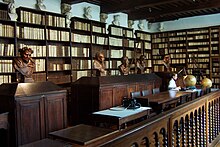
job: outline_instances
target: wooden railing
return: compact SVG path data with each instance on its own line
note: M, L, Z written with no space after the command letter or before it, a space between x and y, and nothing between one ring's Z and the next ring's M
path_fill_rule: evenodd
M179 106L171 110L162 113L156 116L129 127L121 131L116 131L110 134L96 139L86 146L90 146L119 147L180 147L190 147L192 146L197 147L210 146L214 146L220 138L220 110L219 106L220 100L220 91L216 91L211 93L207 94L192 101Z

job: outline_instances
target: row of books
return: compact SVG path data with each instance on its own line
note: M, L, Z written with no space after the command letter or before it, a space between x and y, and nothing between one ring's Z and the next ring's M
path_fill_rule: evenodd
M11 83L11 75L0 75L0 84L5 83Z
M91 65L91 60L76 59L73 59L72 62L72 69L77 69L75 70L80 69L91 69L92 68Z
M112 46L118 46L122 47L123 43L123 39L119 38L109 37L109 45Z
M92 38L92 43L95 44L104 45L108 45L108 38L104 37L98 36L93 35Z
M64 31L56 30L47 29L47 38L48 40L61 41L69 41L69 32Z
M8 15L8 11L6 10L0 10L0 19L3 20L8 20L9 19Z
M90 31L90 24L88 23L86 23L78 21L74 21L74 24L73 29L83 30L86 31Z
M175 60L177 59L172 59L171 62L173 64L185 64L186 63L186 59L184 58L185 59L181 59Z
M25 44L21 44L20 43L19 48L27 47L32 49L33 51L32 57L46 57L46 46L36 45L29 45Z
M29 39L41 40L45 40L45 38L44 29L40 28L26 27L17 27L17 36L18 38Z
M44 25L46 24L48 26L61 27L65 27L65 16L61 17L62 16L46 15L42 14L38 14L34 12L32 12L21 10L20 13L20 21L22 22L35 24Z
M186 60L186 54L170 54L171 59L173 60L173 58L185 58Z
M100 33L105 34L106 34L106 30L105 27L95 26L93 24L92 28L92 32Z
M0 73L10 73L14 72L12 62L14 61L10 60L0 60Z
M55 45L48 45L48 50L49 48L48 55L50 57L70 57L70 46L65 46L57 45L59 46Z
M72 42L85 43L90 43L91 41L90 37L91 38L89 35L87 35L76 34L74 33L75 34L71 33L71 40Z
M137 33L137 38L138 36L141 40L150 41L151 41L151 35L149 34L141 33Z
M5 25L1 23L0 24L0 36L3 37L14 37L14 26L9 25Z
M90 48L80 47L72 47L72 57L89 57L90 53L89 55Z
M36 59L35 62L35 72L44 72L45 70L45 59Z
M215 72L212 74L215 74L219 75L220 69L220 68L212 68L212 72Z
M71 70L71 64L67 64L53 63L49 63L49 67L48 71L60 71L67 70Z
M6 44L0 43L0 56L14 56L14 44Z
M182 41L186 40L186 37L169 37L169 41L172 41L170 42L175 41Z

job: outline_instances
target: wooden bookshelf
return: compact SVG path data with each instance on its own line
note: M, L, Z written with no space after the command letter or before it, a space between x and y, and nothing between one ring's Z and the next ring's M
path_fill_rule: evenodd
M15 74L16 76L16 74L12 66L12 63L13 59L16 54L16 49L15 51L16 45L15 35L16 33L16 24L14 21L10 21L8 15L8 4L2 3L0 3L0 9L1 7L0 14L0 59L0 84L5 83L10 83L16 81Z
M101 52L105 55L106 59L105 59L107 63L108 61L108 53L107 55L108 49L108 36L106 33L106 24L104 23L92 20L84 19L76 17L72 17L71 22L71 45L72 71L72 81L75 81L81 77L86 76L90 76L88 77L94 76L93 71L93 60L97 52Z
M147 70L146 68L146 73L151 73L152 71L152 55L151 40L151 35L150 33L138 30L136 30L135 33L136 38L137 42L136 48L137 47L140 51L139 52L146 56L146 64ZM141 55L137 56L137 57L141 57L139 56Z

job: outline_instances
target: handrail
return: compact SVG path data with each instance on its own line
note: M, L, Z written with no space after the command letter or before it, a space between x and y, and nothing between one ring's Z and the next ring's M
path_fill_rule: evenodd
M214 146L220 138L220 91L217 91L210 93L196 99L165 112L131 126L121 131L116 131L108 135L104 136L99 140L97 140L86 146L102 146L106 147L115 146L119 147L121 146L125 147L130 146L134 147L147 146L151 147L158 146L168 147L177 146Z

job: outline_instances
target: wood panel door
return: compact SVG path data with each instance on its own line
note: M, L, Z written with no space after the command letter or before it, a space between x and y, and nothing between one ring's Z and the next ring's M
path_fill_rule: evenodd
M114 106L117 106L122 105L122 101L123 97L128 97L127 90L127 86L125 85L117 85L119 86L115 86L114 89L113 99L114 101Z
M20 145L25 144L39 140L45 138L44 111L44 106L43 97L37 96L31 96L33 97L28 97L16 100L16 118L15 118L17 125L17 130L16 134L17 140L17 145Z
M45 106L45 118L46 136L47 136L49 132L55 131L67 127L67 105L66 94L64 93L60 93L62 94L52 94L44 96Z
M107 87L103 88L100 88L100 92L99 105L100 103L99 108L99 110L107 109L113 107L114 102L113 97L114 92L113 91L113 87Z

